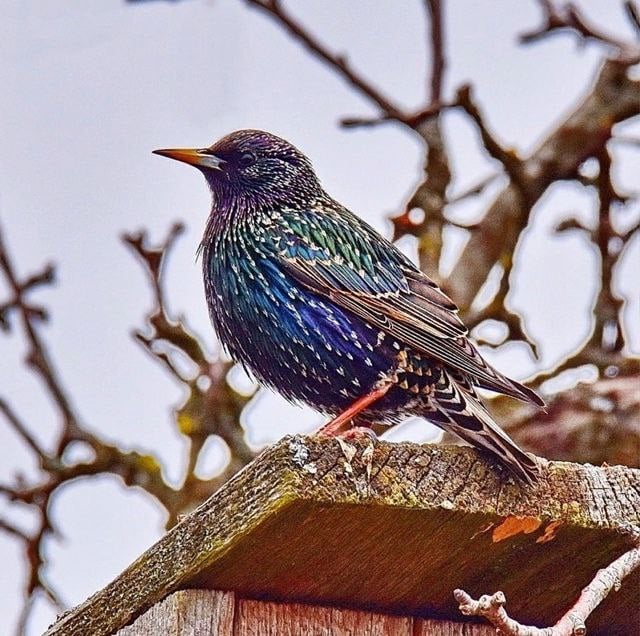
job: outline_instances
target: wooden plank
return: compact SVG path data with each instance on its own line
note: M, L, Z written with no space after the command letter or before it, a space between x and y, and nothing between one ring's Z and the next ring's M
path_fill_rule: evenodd
M289 636L350 636L354 635L379 636L395 635L400 636L412 636L413 622L411 617L389 616L375 613L299 604L287 604L256 601L239 599L236 610L236 629L233 636L262 636L266 635Z
M176 592L151 608L131 625L118 631L116 636L231 636L387 636L391 634L395 636L494 636L496 630L486 625L386 615L376 613L300 604L286 604L235 598L234 594L205 590L187 590Z
M174 593L152 607L131 625L117 631L118 636L214 636L233 636L235 598L234 593L204 590L188 590Z
M179 524L103 590L59 620L46 635L101 636L111 634L175 590L190 587L233 590L248 598L367 609L387 613L454 619L460 618L451 592L458 586L475 595L502 589L507 595L511 615L525 622L548 625L558 619L597 570L630 548L631 541L624 529L640 522L640 471L621 467L597 467L551 462L544 468L542 481L531 489L500 476L488 461L469 448L377 442L373 450L364 442L345 448L334 440L295 436L275 444ZM633 634L640 606L640 576L634 575L589 619L590 634Z
M415 619L414 626L414 630L411 636L496 636L496 632L495 628L487 624L464 623L432 619Z

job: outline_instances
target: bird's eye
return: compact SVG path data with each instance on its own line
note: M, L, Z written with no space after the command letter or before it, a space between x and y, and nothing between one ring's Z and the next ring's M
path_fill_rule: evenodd
M244 153L240 158L239 163L242 168L246 168L252 165L256 162L257 158L255 154L251 153Z

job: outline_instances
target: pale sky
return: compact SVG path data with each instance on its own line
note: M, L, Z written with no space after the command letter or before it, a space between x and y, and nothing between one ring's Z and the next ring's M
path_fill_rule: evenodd
M35 296L49 307L54 320L43 330L63 378L89 427L126 448L151 449L163 460L167 474L175 479L186 448L170 423L170 409L182 396L165 372L143 354L128 333L140 324L150 299L143 272L117 239L120 232L145 227L160 239L174 219L185 219L189 229L169 263L167 280L172 307L185 314L204 339L213 344L195 252L209 208L208 190L198 172L149 154L154 147L203 146L237 128L263 128L291 140L311 158L328 192L388 235L387 214L398 211L421 173L420 147L409 134L394 126L347 132L336 126L340 116L372 113L372 108L273 24L239 0L195 0L126 4L121 0L67 0L63 2L0 0L0 139L0 223L22 273L30 273L50 260L58 264L58 285ZM539 23L535 2L453 0L448 3L447 28L450 68L445 87L449 95L461 81L472 80L490 125L501 140L525 153L577 102L596 71L601 51L596 45L580 49L568 34L526 48L515 45L516 34ZM594 198L579 185L557 183L539 203L519 255L518 288L509 301L526 315L529 332L540 341L544 365L575 349L590 329L586 313L594 292L595 256L578 235L553 236L552 227L568 212L590 220L595 213ZM163 515L146 496L108 477L69 486L57 499L52 513L65 539L48 542L49 578L72 606L108 582L163 533ZM403 104L419 106L425 91L425 27L421 2L293 0L286 5L336 50L348 52L353 63ZM21 366L23 347L20 338L0 335L0 389L46 445L54 439L57 422L38 383ZM454 170L454 191L460 191L496 169L481 153L475 129L460 114L445 117ZM261 395L262 416L248 418L248 437L258 447L288 432L311 429L321 421L315 414L285 406L277 396ZM0 632L9 633L19 612L24 574L21 545L0 533ZM0 421L0 482L34 471L34 461L5 424ZM617 1L580 1L594 21L625 37L631 33ZM630 246L620 273L620 289L630 300L625 311L637 316L640 309L637 276L640 242ZM629 146L613 145L620 189L637 193L640 152ZM516 344L486 354L505 372L525 378L538 364ZM460 221L477 217L499 187L499 183L457 209ZM30 623L29 634L39 634L55 616L50 606L40 601ZM29 529L30 515L12 510L12 520ZM629 226L640 212L637 204L620 219ZM636 120L619 131L639 137L640 125ZM408 435L424 439L424 428L414 426ZM450 256L463 238L460 234L449 245ZM8 504L0 499L0 514L8 514ZM634 332L634 348L640 348L640 333Z

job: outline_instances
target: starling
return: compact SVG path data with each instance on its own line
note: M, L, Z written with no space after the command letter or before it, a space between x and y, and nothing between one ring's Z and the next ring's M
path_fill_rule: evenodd
M324 191L307 157L287 141L261 130L240 130L203 149L167 149L154 152L193 165L203 173L214 200L201 245L205 291L213 326L227 351L259 380L293 402L304 403L335 418L321 430L329 434L341 434L350 426L393 425L410 416L420 416L494 456L508 469L525 482L534 482L538 465L498 427L476 393L476 386L543 406L543 401L531 390L497 371L483 359L469 340L454 303L396 247Z

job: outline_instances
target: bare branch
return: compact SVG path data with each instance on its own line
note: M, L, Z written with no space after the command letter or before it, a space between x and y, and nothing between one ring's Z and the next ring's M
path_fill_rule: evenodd
M392 119L403 121L404 117L402 110L351 66L346 57L332 52L288 13L282 6L280 0L246 0L247 4L263 11L278 23L296 40L302 44L314 55L323 61L340 75L358 92L365 96L379 108L383 115Z
M491 157L500 162L511 179L513 183L519 187L523 195L526 195L527 187L523 172L523 165L522 161L514 150L503 148L490 131L478 106L472 98L471 90L471 86L467 84L458 89L456 97L456 104L460 106L469 116L474 122L479 130L482 142L484 147Z
M636 63L640 58L640 47L635 43L626 42L602 31L595 25L590 23L582 14L577 6L572 2L565 2L557 5L553 0L540 0L540 4L543 11L543 20L541 25L537 28L521 35L520 42L525 44L535 42L559 30L568 30L576 34L581 41L594 41L606 44L617 50L617 57L619 61L623 61L628 64ZM637 10L630 1L625 4L627 14L633 24L637 19Z
M511 341L521 341L529 345L534 356L538 356L537 343L526 333L522 316L508 309L506 302L511 287L510 280L513 265L512 256L506 251L501 258L502 273L498 290L493 299L482 308L469 314L466 319L466 323L470 330L481 325L484 321L495 320L504 324L507 328L507 339ZM481 343L489 344L481 341Z
M0 413L26 445L38 457L41 473L29 484L18 475L13 485L0 485L0 493L11 501L29 506L38 516L38 527L33 535L24 533L4 519L0 521L0 530L22 540L28 567L25 604L21 614L20 625L25 626L35 595L42 594L59 606L59 597L43 577L44 542L56 532L49 517L50 503L62 486L74 480L103 474L119 476L126 485L140 487L157 500L169 513L168 525L174 524L181 514L193 508L251 459L255 453L247 446L239 421L240 413L249 399L232 390L225 380L231 363L210 359L204 348L181 320L173 320L167 310L162 281L163 265L183 226L176 223L159 246L149 245L145 232L127 236L125 240L144 265L151 285L155 304L147 318L152 334L137 333L138 341L173 373L174 378L187 388L188 397L175 414L179 430L190 441L190 450L181 489L175 489L165 482L159 461L150 454L122 450L101 440L83 425L60 379L38 330L38 322L46 311L35 311L25 296L39 286L53 281L53 269L49 266L40 273L20 280L0 234L0 271L7 280L11 296L1 307L3 319L11 312L16 314L27 345L27 362L43 382L48 395L61 416L61 425L55 451L49 454L37 441L22 418L4 401L0 399ZM210 435L218 435L229 447L231 458L222 474L210 479L201 479L194 474L198 458L206 440ZM71 442L82 442L92 450L93 458L89 461L69 464L63 453ZM172 352L180 352L199 372L191 378L184 378L171 358Z
M165 261L183 229L181 224L174 224L165 240L155 247L151 244L146 233L123 234L122 241L133 250L144 266L154 293L155 302L145 320L151 328L150 334L139 331L134 334L135 339L187 389L187 398L174 413L179 432L189 440L189 450L182 488L168 508L170 514L169 525L174 524L180 513L198 503L254 457L254 453L247 444L239 423L240 415L249 398L238 394L227 384L226 377L233 363L211 358L183 319L172 317L167 307L163 291L161 277ZM217 435L226 443L231 456L230 461L222 475L211 480L203 480L194 475L198 459L209 435ZM176 353L180 355L198 370L191 378L180 371L173 358Z
M521 231L528 223L529 214L533 206L551 184L559 180L575 178L580 167L587 158L597 155L611 137L612 126L640 113L640 101L636 98L640 90L640 81L629 79L625 66L613 61L607 61L601 68L593 85L577 108L550 134L530 156L523 158L522 168L527 184L527 202L523 201L518 188L511 182L499 193L479 224L478 232L471 236L446 283L448 291L463 310L467 309L482 286L489 273L504 251L513 252Z
M487 176L471 186L447 199L447 205L452 205L473 196L476 196L480 194L501 175L497 172ZM469 226L463 226L468 229ZM452 223L454 222L450 221L448 222Z
M28 541L28 536L20 529L16 526L7 521L0 518L0 531L8 534L14 537L24 541Z
M431 35L430 39L431 47L431 68L430 91L430 104L436 104L441 102L443 80L446 67L446 59L444 53L444 45L443 12L441 0L427 0L425 2L430 18Z
M631 0L625 0L623 5L629 21L639 37L640 37L640 10L636 4Z
M343 117L340 121L341 126L346 128L367 127L373 127L392 122L398 122L403 124L414 131L422 124L435 117L448 108L452 108L457 106L457 102L436 101L414 112L408 112L399 117L386 114L370 117Z
M585 622L592 612L608 595L613 590L617 590L628 575L640 566L640 545L637 545L597 573L591 583L585 588L572 608L551 628L540 628L522 625L508 616L504 608L506 598L503 592L497 592L492 595L485 595L475 600L463 590L455 589L454 594L460 610L465 616L476 616L485 618L495 626L499 632L505 636L576 636L586 634Z
M208 371L210 361L208 356L197 339L183 321L171 319L166 304L161 281L162 272L167 256L173 248L177 239L185 231L182 223L175 223L170 229L165 240L156 246L150 245L147 233L143 231L136 233L124 233L121 237L123 243L129 247L142 263L151 286L154 291L154 305L147 317L147 321L155 331L155 335L149 338L142 332L138 332L134 335L146 348L153 355L157 357L166 365L165 354L161 350L151 344L159 345L163 342L171 348L179 351L194 363L205 375ZM178 374L179 379L183 378Z
M0 398L0 411L11 425L14 430L26 444L34 453L42 463L46 458L46 453L33 436L28 429L26 425L4 399Z
M27 312L30 317L44 321L48 318L45 308L27 303L24 298L27 291L30 291L42 285L53 284L55 277L55 271L52 265L47 265L40 273L32 275L23 281L19 286L19 294L14 287L14 297L8 301L0 304L0 328L8 332L9 326L9 315L12 310L18 310L22 309Z
M633 236L640 230L640 220L634 224L626 231L620 234L620 238L622 239L625 244L630 241Z
M4 275L14 295L12 302L13 307L19 315L23 333L28 344L28 350L26 358L28 365L35 371L45 386L54 404L60 412L63 422L64 430L60 440L60 451L72 439L82 439L86 438L79 423L77 415L66 392L63 387L57 371L53 368L48 351L43 341L40 337L33 323L34 312L25 298L25 293L36 286L51 283L54 277L53 270L50 265L40 274L27 278L25 282L20 283L9 257L0 228L0 270Z

